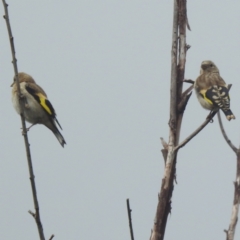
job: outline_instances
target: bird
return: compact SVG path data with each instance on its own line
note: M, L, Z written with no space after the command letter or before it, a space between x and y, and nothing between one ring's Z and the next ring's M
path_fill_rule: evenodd
M235 117L230 108L230 102L229 91L228 86L220 75L219 69L217 67L214 62L209 60L206 60L201 63L200 76L195 80L194 87L198 100L203 108L213 111L217 111L220 109L222 110L228 120L235 119Z
M56 113L50 101L48 100L47 95L43 89L38 85L36 83L32 76L21 71L18 75L18 80L19 80L21 96L18 95L18 91L17 87L16 78L11 86L12 88L12 100L13 106L19 115L21 111L20 104L20 98L23 98L23 108L24 116L26 121L32 124L27 130L28 130L33 126L37 124L44 124L47 128L51 130L58 140L63 148L66 143L64 138L58 129L57 124L62 130L62 128L56 117Z

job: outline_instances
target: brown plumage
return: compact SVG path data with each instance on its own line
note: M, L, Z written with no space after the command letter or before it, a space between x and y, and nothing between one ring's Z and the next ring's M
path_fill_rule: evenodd
M56 113L52 105L48 99L46 94L44 90L38 85L36 83L33 78L29 75L22 72L18 74L20 86L21 93L24 98L24 116L26 120L34 125L37 124L43 124L52 131L60 143L63 147L66 143L63 137L57 127L56 122L61 129L62 129L56 117ZM17 90L17 85L15 82L11 85L12 87L12 98L13 106L20 115L20 107L19 98Z
M224 80L221 77L219 71L217 67L212 61L208 60L202 62L201 66L200 75L196 80L194 86L196 93L198 99L201 105L206 109L210 110L214 110L221 109L225 115L228 120L235 119L235 117L230 108L230 103L229 92L228 87Z

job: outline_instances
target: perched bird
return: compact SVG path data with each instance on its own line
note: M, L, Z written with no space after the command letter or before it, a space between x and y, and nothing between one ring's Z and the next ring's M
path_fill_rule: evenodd
M198 99L203 108L213 111L220 109L222 110L228 120L235 119L235 117L230 108L230 102L228 86L225 82L221 77L219 71L217 67L212 61L208 60L202 62L201 66L200 75L196 80L194 84L194 86L196 93Z
M56 113L52 105L48 99L46 94L42 88L36 84L33 78L29 75L23 72L18 73L18 77L20 85L21 96L24 100L24 116L27 121L33 124L27 129L29 130L33 125L38 124L42 124L51 130L58 140L63 148L66 143L62 135L59 131L56 124L62 129L56 117ZM20 107L19 98L16 81L12 85L12 99L13 105L18 114L20 114Z

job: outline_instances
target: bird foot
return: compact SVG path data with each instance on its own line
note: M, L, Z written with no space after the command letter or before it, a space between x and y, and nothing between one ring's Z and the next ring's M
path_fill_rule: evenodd
M22 130L22 135L26 135L26 134L30 129L32 127L37 124L35 123L31 125L27 128L26 127L26 132L23 131L25 130ZM23 129L22 127L21 129Z
M211 113L207 116L206 120L209 120L210 122L211 123L215 121L212 119L212 112L209 112Z
M29 130L29 128L26 128L26 131L22 130L22 135L26 135L26 134ZM21 129L23 129L22 127Z

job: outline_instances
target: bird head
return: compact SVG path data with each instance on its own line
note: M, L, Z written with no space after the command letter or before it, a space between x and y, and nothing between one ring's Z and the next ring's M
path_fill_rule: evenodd
M34 79L29 75L23 72L19 72L21 73L18 73L18 77L19 83L24 82L26 82L35 83ZM11 86L12 87L15 83L16 80L14 76L14 80L13 78L14 81Z
M200 73L207 72L215 72L219 73L219 71L217 67L214 63L215 62L213 62L209 60L206 60L201 63L201 68Z

